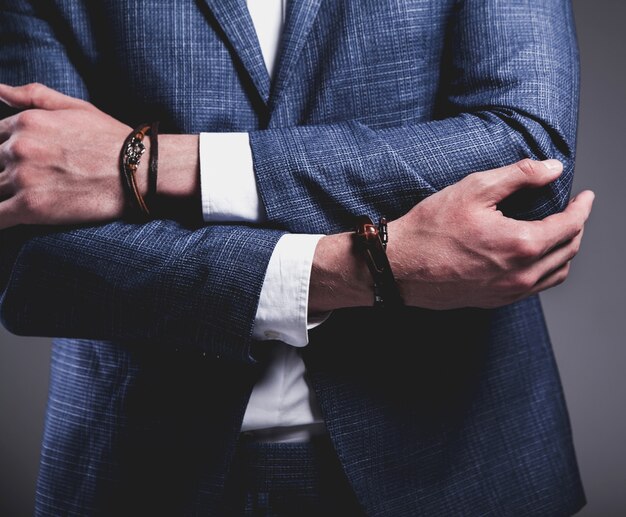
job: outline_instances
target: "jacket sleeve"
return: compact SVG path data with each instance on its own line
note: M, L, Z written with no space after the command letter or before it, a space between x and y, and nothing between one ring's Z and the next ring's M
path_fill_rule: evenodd
M529 3L506 0L461 0L450 26L440 85L440 101L436 120L381 129L371 128L357 121L318 126L278 128L253 132L250 137L259 192L270 221L293 232L331 232L351 227L354 214L369 213L373 218L383 214L392 219L400 216L422 199L456 182L469 173L499 167L526 158L542 159L555 158L564 162L565 173L547 188L526 192L508 199L503 208L507 215L528 219L540 218L564 208L569 197L574 169L579 91L579 57L570 0L537 0Z
M4 326L14 334L158 343L183 349L200 350L212 355L249 362L252 326L267 264L281 232L243 226L212 225L200 228L189 228L171 221L154 221L142 226L117 222L100 226L68 229L14 228L0 233L0 270L1 316ZM44 18L37 15L29 2L3 0L0 4L0 81L15 84L38 81L76 97L88 98L87 88L74 65L80 57L68 55Z

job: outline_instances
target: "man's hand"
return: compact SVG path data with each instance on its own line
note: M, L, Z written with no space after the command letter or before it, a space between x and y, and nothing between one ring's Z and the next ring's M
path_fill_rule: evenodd
M132 128L101 111L88 102L67 96L40 84L31 84L15 87L0 84L0 101L23 111L0 121L0 229L22 224L77 224L109 221L123 217L125 202L119 167L119 157L122 145ZM198 163L198 135L161 135L159 141L159 195L163 198L193 199L199 193ZM149 143L146 138L145 143L147 150L136 175L140 191L146 193Z
M422 201L404 216L389 224L388 257L406 304L431 309L449 309L465 307L493 308L511 303L559 284L567 278L571 261L578 252L582 237L584 224L590 213L594 197L593 192L585 191L572 200L564 211L539 221L519 221L504 216L497 207L502 200L520 188L545 186L562 173L562 164L554 159L543 162L525 160L510 166L473 174ZM362 258L351 249L351 234L340 234L322 238L316 251L311 281L309 308L311 314L350 306L373 305L371 278Z
M66 96L39 84L32 84L20 87L0 86L0 101L23 111L0 121L0 229L21 224L67 224L110 220L122 216L124 205L122 185L120 180L118 161L122 143L132 129L102 112L86 101Z

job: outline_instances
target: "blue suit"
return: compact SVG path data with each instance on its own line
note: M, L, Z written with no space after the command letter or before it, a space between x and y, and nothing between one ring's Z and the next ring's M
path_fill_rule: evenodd
M250 391L264 366L263 344L251 340L251 330L267 263L277 240L284 232L324 233L350 230L355 215L399 217L422 199L476 171L498 167L526 157L561 159L566 172L549 187L513 196L501 207L510 215L531 220L561 210L568 201L574 166L578 100L578 53L569 0L343 0L295 0L290 2L275 81L271 85L244 0L1 1L0 21L0 81L15 84L36 81L91 102L129 125L160 119L162 132L249 131L258 186L268 222L264 227L226 224L194 225L159 219L142 225L122 222L79 228L21 228L1 233L2 321L13 333L54 337L49 398L36 501L38 515L218 515L222 490ZM415 308L377 313L371 308L339 310L314 331L302 355L339 459L362 507L372 516L571 515L584 504L566 405L538 297L495 310L432 311ZM376 318L376 329L362 323Z

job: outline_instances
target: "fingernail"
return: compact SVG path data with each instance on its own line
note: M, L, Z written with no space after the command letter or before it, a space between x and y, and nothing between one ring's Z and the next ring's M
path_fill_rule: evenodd
M541 162L550 170L555 170L560 169L562 165L560 161L555 159L548 159Z

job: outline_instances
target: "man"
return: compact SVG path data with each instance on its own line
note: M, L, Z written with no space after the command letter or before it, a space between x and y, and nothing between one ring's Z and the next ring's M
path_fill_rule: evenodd
M323 512L376 515L546 515L574 513L584 503L562 391L536 293L564 281L579 244L593 196L586 191L567 205L573 169L578 88L576 44L569 2L546 0L532 6L486 0L425 2L273 2L276 16L260 15L257 3L205 1L183 4L121 1L95 6L88 2L2 2L0 80L21 87L0 86L0 99L20 112L1 121L0 226L4 227L2 320L15 333L66 337L54 341L49 403L37 496L38 514L156 515ZM158 188L163 218L142 224L121 221L125 207L118 168L120 146L133 127L146 120L160 120ZM351 229L362 214L389 218L388 257L406 306L377 309L365 260L353 247ZM141 192L146 192L149 163L143 158L137 172ZM205 225L193 221L201 200ZM67 225L61 229L19 227L23 225Z

